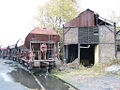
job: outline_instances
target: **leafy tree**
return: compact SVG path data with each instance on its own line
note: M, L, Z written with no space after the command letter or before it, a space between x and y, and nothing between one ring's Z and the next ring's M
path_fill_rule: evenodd
M39 24L39 26L44 27L48 27L52 28L56 30L60 36L60 47L59 47L61 51L60 54L61 58L62 56L62 32L63 34L62 29L62 25L67 22L73 19L77 14L78 12L79 14L79 8L80 8L78 3L80 3L76 0L51 0L44 5L45 6L40 6L39 9L39 13L37 17L35 18L38 20Z
M40 6L39 9L39 14L36 18L38 21L41 27L50 27L56 29L56 30L61 28L63 23L67 22L75 17L78 12L79 12L78 7L78 1L76 0L51 0L44 5L45 6Z

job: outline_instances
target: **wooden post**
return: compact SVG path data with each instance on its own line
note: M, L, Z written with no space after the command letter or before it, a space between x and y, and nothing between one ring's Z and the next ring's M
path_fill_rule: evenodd
M42 55L41 50L41 42L40 45L40 54L39 57L41 61L41 53Z
M65 63L64 58L65 60L64 53L64 24L63 27L63 59L64 65Z
M78 65L80 65L80 51L81 47L80 49L80 43L78 41Z
M56 55L56 44L54 42L54 54L53 58L57 57L56 56L55 53Z
M30 42L30 51L31 49L31 40Z
M116 40L116 23L114 23L114 38L115 42L114 40L115 50L115 58L117 58L117 53Z
M45 56L44 60L45 59L46 60L46 51L44 56Z

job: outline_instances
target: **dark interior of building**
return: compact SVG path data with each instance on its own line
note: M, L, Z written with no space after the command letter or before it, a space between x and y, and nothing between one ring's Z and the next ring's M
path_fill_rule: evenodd
M90 45L89 49L87 46L88 45L80 45L85 48L81 48L80 51L80 63L85 66L92 65L94 65L94 49L95 45ZM78 59L78 44L70 44L72 45L68 45L68 49L69 53L68 54L67 63L73 62L77 57Z
M78 44L71 44L69 45L68 46L68 51L69 53L68 54L67 63L69 63L73 61L77 58L78 58Z
M96 45L90 45L90 47L88 48L81 48L80 51L80 60L82 61L80 61L83 65L87 66L88 65L94 65L94 46ZM82 45L85 47L87 46Z

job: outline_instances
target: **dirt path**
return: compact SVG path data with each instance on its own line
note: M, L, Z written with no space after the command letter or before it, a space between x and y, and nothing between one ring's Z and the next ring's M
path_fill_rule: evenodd
M120 90L120 78L118 78L114 76L110 75L112 76L108 75L102 76L93 77L89 75L84 76L82 75L79 75L75 76L67 76L66 79L67 77L67 82L68 82L76 87L81 90Z

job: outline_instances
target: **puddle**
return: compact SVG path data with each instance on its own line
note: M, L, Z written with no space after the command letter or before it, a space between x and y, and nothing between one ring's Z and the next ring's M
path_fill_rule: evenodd
M69 90L69 87L63 83L63 82L58 79L52 77L50 76L41 75L37 76L38 78L38 79L45 88L47 90Z
M0 61L0 64L3 64L3 66L0 66L1 67L5 67L4 70L0 70L2 71L6 71L2 73L2 76L6 82L14 83L18 88L17 90L19 90L21 89L19 88L23 88L20 90L36 90L41 90L41 89L40 85L36 82L35 78L29 73L26 67L24 67L17 62L16 62L9 60L2 60L4 61ZM48 75L46 75L46 70L44 69L36 69L38 70L34 69L36 70L31 71L36 73L33 74L38 78L38 80L46 90L69 90L69 86L68 86L60 80L55 78ZM11 90L15 90L17 89L9 89ZM26 88L26 89L24 88L25 86Z
M13 62L3 62L6 64L13 64Z
M22 69L18 68L17 69L16 71L13 71L7 74L11 75L15 82L18 82L23 85L27 87L27 88L40 90L41 87L39 86L30 73Z
M1 74L5 81L9 82L13 82L12 78L8 75L5 73L3 73Z

